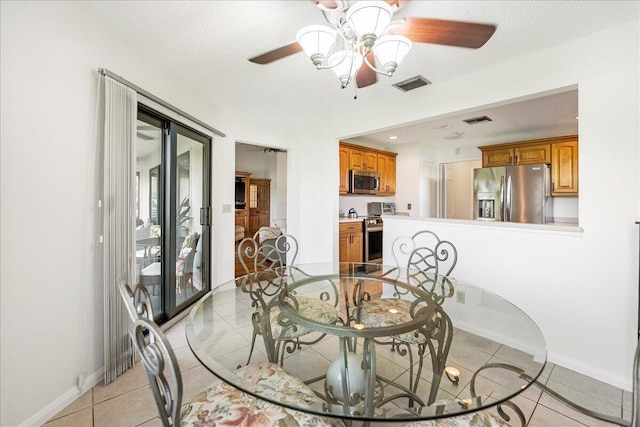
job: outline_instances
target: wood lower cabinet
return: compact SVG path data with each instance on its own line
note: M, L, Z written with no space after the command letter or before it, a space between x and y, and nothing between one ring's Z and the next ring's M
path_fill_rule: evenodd
M340 223L339 228L339 262L363 262L363 225L361 221L357 222L350 222Z
M552 196L578 196L578 141L577 139L567 141L552 143L552 165L551 169L552 179Z

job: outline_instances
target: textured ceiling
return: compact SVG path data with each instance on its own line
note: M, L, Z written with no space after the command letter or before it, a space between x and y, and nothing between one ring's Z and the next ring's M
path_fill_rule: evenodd
M405 61L392 78L380 76L378 84L358 90L358 100L353 100L353 88L342 90L334 74L329 70L317 71L302 52L266 65L253 64L247 59L294 41L296 32L303 26L324 23L323 16L310 0L288 0L284 1L89 1L80 4L144 52L144 57L161 64L199 93L231 113L238 111L276 123L303 125L317 120L327 114L348 114L356 101L371 108L388 100L401 100L404 94L390 85L420 74L435 84L527 55L638 18L638 1L412 1L396 15L449 19L494 24L498 29L485 46L478 50L416 43Z

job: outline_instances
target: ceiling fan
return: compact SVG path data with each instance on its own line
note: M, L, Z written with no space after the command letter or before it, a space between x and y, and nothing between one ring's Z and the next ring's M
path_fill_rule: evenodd
M250 152L258 152L260 151L265 153L266 154L270 154L282 152L286 152L286 150L277 148L267 147L261 148L263 147L257 147L253 149L248 149L245 151Z
M415 17L404 17L393 20L393 13L407 5L410 0L360 1L351 6L348 0L311 0L321 11L330 26L311 25L300 30L296 36L297 41L249 59L253 63L264 65L304 50L318 69L332 68L340 80L343 88L355 77L358 87L362 88L377 83L377 73L391 76L411 47L411 42L437 44L477 49L483 46L497 29L494 25L457 21ZM343 50L331 53L337 40L341 40Z

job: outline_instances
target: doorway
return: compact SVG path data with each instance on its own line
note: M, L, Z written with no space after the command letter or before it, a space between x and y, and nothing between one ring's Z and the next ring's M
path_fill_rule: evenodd
M135 215L136 219L136 282L145 286L151 297L155 320L159 323L166 322L208 291L209 254L210 228L209 224L210 188L210 158L211 138L146 107L141 105L138 111L136 149Z
M287 170L288 154L286 149L236 142L236 180L247 181L246 194L240 196L247 199L244 208L242 203L237 204L238 195L236 195L235 215L236 221L236 228L235 241L236 245L243 237L252 237L260 227L266 226L276 228L285 233L287 222ZM236 276L244 272L236 268ZM239 266L236 258L236 267Z
M460 162L444 163L440 164L440 208L439 217L453 219L465 219L470 220L474 219L473 210L473 169L482 167L482 160L473 160Z

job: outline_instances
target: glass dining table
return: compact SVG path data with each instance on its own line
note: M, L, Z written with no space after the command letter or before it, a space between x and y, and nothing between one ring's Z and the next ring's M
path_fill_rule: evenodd
M546 364L546 344L540 329L528 315L504 298L473 285L431 273L377 264L343 263L316 263L283 267L238 278L215 288L194 305L186 320L186 337L191 350L204 366L219 378L245 392L295 410L341 419L347 422L413 422L473 413L491 408L505 419L516 416L524 423L524 417L513 399L537 380ZM244 375L239 374L238 368L263 362L276 363L307 384L318 398L303 407L281 402L271 393L264 394Z

